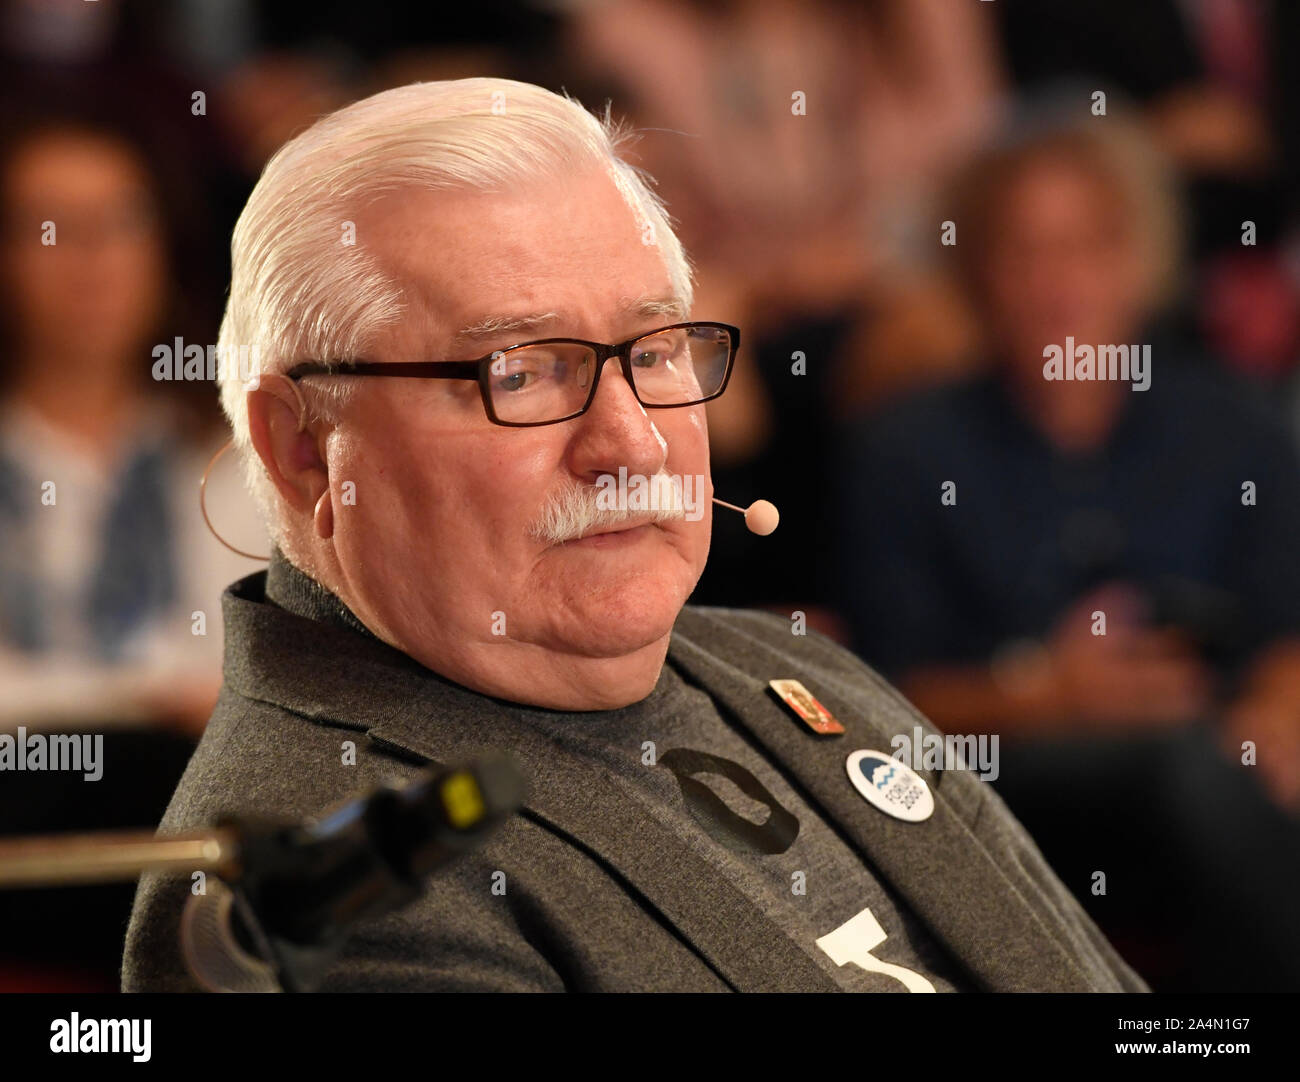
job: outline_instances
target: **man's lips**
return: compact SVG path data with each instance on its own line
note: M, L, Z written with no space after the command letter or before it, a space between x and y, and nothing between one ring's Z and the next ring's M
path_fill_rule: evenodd
M650 529L654 528L654 523L650 520L642 520L621 523L616 525L598 528L578 538L560 544L564 546L591 546L596 547L634 541L647 534Z

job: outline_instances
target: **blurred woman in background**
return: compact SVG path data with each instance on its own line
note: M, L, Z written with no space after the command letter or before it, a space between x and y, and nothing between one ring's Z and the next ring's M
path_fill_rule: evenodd
M197 726L207 718L219 679L219 592L253 565L229 554L206 535L197 508L197 481L218 434L214 416L203 418L194 393L151 381L152 351L189 329L201 346L209 338L191 317L182 329L164 203L143 152L123 134L69 120L32 123L6 143L0 165L3 240L0 256L6 327L0 373L0 668L7 691L0 718L30 723L65 713L84 720L89 713Z

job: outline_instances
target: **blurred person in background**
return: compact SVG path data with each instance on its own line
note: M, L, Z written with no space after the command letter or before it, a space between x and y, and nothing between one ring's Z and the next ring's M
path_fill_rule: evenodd
M78 774L5 773L0 791L0 816L5 834L155 824L213 706L220 678L220 590L255 564L223 549L206 531L198 507L198 479L221 438L192 398L211 395L210 383L184 389L151 380L155 345L206 341L199 321L187 315L176 285L190 276L176 261L163 169L132 136L94 118L46 112L16 120L0 144L0 272L3 326L0 384L0 730L62 728L104 734L103 778L91 785ZM0 961L0 984L25 949L39 949L42 969L72 966L75 986L111 985L132 890L126 886L0 894L0 909L28 928L77 912L76 932L7 943ZM216 522L246 545L258 545L254 513L233 472L208 503Z
M1274 411L1177 340L1161 336L1152 320L1174 281L1178 234L1175 198L1147 144L1118 118L1082 123L1039 116L977 158L956 185L954 255L992 361L989 373L906 400L848 426L844 434L841 581L856 648L946 732L1001 734L1001 773L997 785L1071 889L1157 988L1285 988L1300 980L1300 943L1291 912L1300 879L1300 488L1297 453ZM1045 379L1045 346L1064 346L1069 335L1080 345L1152 345L1148 390L1126 381L1062 381ZM1248 740L1259 765L1242 766Z
M156 343L171 349L180 327L167 327L171 270L163 206L147 161L128 139L103 128L54 123L27 127L5 147L0 162L0 196L3 200L3 292L7 323L0 395L0 665L5 665L5 714L34 721L50 709L83 715L91 708L185 723L208 716L219 679L219 626L197 635L192 630L196 610L218 621L216 600L225 584L251 566L217 545L203 526L197 504L197 484L218 432L200 427L176 388L150 379Z
M1270 386L1291 373L1300 357L1300 274L1286 250L1300 243L1300 130L1294 121L1300 106L1300 6L1280 0L1097 0L1004 0L990 7L1012 82L1022 93L1033 94L1063 80L1134 101L1151 136L1175 164L1190 205L1191 303L1182 316L1205 335L1219 361ZM1249 243L1242 243L1247 221L1255 234Z

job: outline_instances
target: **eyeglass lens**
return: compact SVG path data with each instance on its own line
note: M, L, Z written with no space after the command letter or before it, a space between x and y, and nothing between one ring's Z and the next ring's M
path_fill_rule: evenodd
M597 362L597 353L581 343L560 342L509 349L494 358L488 369L493 408L499 420L518 423L558 420L580 412L586 405ZM698 325L661 330L637 340L629 350L636 395L647 405L684 405L705 400L717 392L725 376L731 349L730 334L722 328Z

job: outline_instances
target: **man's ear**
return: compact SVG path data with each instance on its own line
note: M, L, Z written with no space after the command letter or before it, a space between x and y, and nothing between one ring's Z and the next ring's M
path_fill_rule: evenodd
M255 378L248 386L246 401L252 443L274 485L286 502L296 511L312 515L323 493L328 492L328 469L318 452L315 434L307 427L305 404L295 383L283 375L267 374Z

